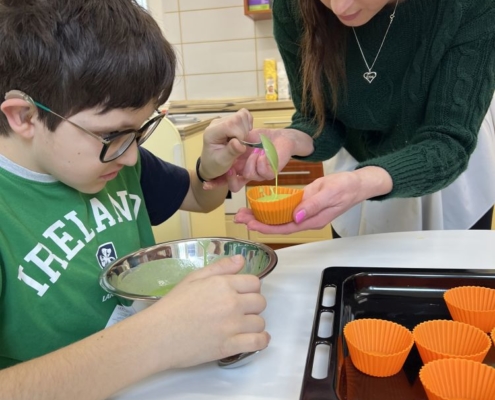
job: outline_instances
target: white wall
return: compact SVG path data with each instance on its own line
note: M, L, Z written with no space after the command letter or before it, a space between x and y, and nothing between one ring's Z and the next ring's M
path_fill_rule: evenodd
M281 59L272 34L272 20L255 21L244 15L243 0L148 0L148 7L162 28L165 36L177 51L180 65L178 69L176 83L170 100L188 100L222 98L264 96L263 73L263 59L270 58Z

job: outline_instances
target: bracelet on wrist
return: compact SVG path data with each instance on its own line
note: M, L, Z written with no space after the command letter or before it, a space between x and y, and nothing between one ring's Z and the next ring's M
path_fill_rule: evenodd
M208 182L208 180L204 179L201 175L199 171L199 169L201 162L201 157L198 157L196 164L196 174L199 180L203 183Z

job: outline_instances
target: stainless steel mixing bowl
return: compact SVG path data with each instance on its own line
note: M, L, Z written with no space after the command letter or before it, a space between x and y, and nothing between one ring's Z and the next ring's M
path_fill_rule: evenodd
M140 266L151 261L163 259L172 259L187 263L188 267L195 268L201 268L206 264L210 264L220 258L240 254L245 257L246 263L240 273L252 274L262 278L269 274L277 264L278 259L276 253L269 247L261 243L225 237L205 237L201 238L186 239L166 242L133 252L115 261L103 269L100 276L100 284L107 292L119 297L124 305L129 306L134 302L145 302L144 306L149 305L163 296L139 293L121 289L118 284L135 271ZM167 278L165 270L163 279ZM136 308L144 308L139 306Z
M206 264L210 264L220 258L240 254L246 259L245 265L240 273L256 275L261 279L270 273L276 266L278 259L273 249L263 244L250 241L224 237L203 237L165 242L131 253L115 261L103 269L100 275L100 285L109 293L115 295L124 306L131 307L136 311L140 311L160 299L162 295L147 294L142 291L134 292L128 288L122 290L121 283L131 274L136 273L143 264L156 260L171 259L180 263L186 263L189 270L201 268ZM252 359L255 353L245 353L219 360L219 366L226 368L243 365L247 361ZM172 287L178 282L167 281L167 271L162 271L164 275L153 279Z

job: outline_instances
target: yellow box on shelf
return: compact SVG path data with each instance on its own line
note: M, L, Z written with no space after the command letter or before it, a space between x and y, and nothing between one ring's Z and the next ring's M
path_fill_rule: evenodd
M265 96L266 100L278 100L277 81L277 63L275 59L264 59L264 68L265 90Z

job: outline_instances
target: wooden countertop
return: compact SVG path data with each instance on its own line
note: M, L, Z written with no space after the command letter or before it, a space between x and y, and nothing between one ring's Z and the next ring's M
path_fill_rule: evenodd
M198 122L195 122L187 124L180 125L175 125L175 126L183 139L184 138L188 136L203 130L206 129L215 118L207 118L209 119L202 120Z
M245 108L251 111L289 109L294 107L292 100L284 100L270 101L263 98L235 98L233 99L222 99L200 100L176 101L171 101L168 107L169 114L183 114L209 112L235 112L242 108Z

